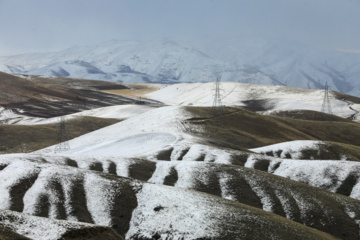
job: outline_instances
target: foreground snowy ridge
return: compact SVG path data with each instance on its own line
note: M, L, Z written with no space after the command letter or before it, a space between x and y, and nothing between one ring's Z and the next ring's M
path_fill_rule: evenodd
M141 236L150 239L158 234L163 240L168 237L190 239L205 237L219 239L238 239L247 238L254 230L248 228L249 221L259 227L269 229L264 232L251 235L253 239L262 239L271 232L274 237L284 235L284 227L292 239L311 239L315 237L321 239L332 239L329 236L280 217L275 217L270 214L242 204L229 201L209 195L177 188L145 183L131 179L112 176L92 171L27 160L0 160L1 167L0 176L2 183L0 205L2 209L16 210L27 214L53 218L92 223L99 225L110 226L123 236L126 232L126 239L136 239ZM352 226L359 229L354 221L360 213L356 200L332 196L324 192L323 197L330 197L341 205L346 206L348 217L343 219L348 228ZM299 202L300 213L304 215L313 204L307 205L307 198L302 198L300 193L293 192ZM337 217L338 212L325 207L325 219ZM248 177L255 177L253 180L248 179L250 185L257 184L256 177L253 172ZM264 195L261 201L265 203L270 200ZM305 222L309 224L318 226L316 222ZM263 193L257 193L260 197L265 191L258 189ZM294 229L304 229L300 232ZM269 216L272 220L268 221Z
M41 217L37 217L26 214L22 214L14 211L4 210L0 210L0 229L2 226L2 233L5 229L9 229L31 239L41 240L56 239L70 239L75 236L79 238L98 238L110 240L113 239L117 239L122 240L123 238L110 228L102 226L97 226L93 224L72 221L58 220Z

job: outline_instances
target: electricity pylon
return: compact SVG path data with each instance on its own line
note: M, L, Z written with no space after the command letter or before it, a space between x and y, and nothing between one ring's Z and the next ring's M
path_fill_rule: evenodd
M55 153L60 152L66 151L70 149L70 146L68 140L68 136L66 126L66 120L65 116L61 116L59 124L59 130L57 139L58 143L55 147Z
M213 101L212 109L212 113L214 117L217 115L221 114L223 109L222 110L223 105L222 102L222 98L221 94L223 90L221 88L220 80L218 76L215 83L215 89L212 90L215 91L215 92L213 96L214 100Z
M321 110L323 113L332 114L332 110L330 102L329 93L329 86L327 82L326 81L324 92L324 96Z

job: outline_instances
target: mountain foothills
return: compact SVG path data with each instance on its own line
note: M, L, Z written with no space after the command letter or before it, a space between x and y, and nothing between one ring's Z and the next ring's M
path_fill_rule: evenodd
M269 80L268 85L233 82L221 82L219 92L222 105L213 108L215 84L210 82L182 83L168 85L149 83L130 83L81 79L58 76L40 76L0 73L0 121L0 239L73 239L193 240L290 239L308 240L319 239L335 239L356 240L360 238L360 98L335 91L328 92L332 112L322 112L325 90L305 89L273 84L275 80L262 72L240 69L236 74L252 77L256 75ZM166 74L160 78L151 60L145 66L139 52L138 65L142 70L129 65L121 67L123 72L112 75L104 71L106 66L110 69L115 66L104 58L102 64L95 67L105 75L116 78L123 75L134 79L143 77L151 81L170 81ZM211 68L209 64L225 67L200 52L175 45L182 50L168 57L168 64L175 55L181 60L192 54L194 63L199 58L208 60L199 64ZM96 64L79 60L76 64L67 59L60 68L69 73L65 66L71 66L75 73L96 76L83 68L92 69ZM179 65L173 65L174 82L180 81L187 70L186 65L179 73ZM22 59L38 58L46 64L48 53L36 56L23 54ZM111 46L139 49L139 45L111 42ZM151 56L156 50L145 47L141 50ZM174 48L174 43L166 43L170 49ZM109 55L97 48L98 54ZM83 48L83 56L91 53ZM197 76L208 76L206 71ZM114 52L112 62L117 60Z
M208 48L203 44L198 44L202 47L191 47L187 44L180 44L171 40L163 40L143 43L113 40L95 46L81 47L73 47L60 52L26 54L4 57L0 57L0 71L11 73L34 75L44 75L91 79L138 83L174 83L197 82L213 82L218 76L223 81L228 81L258 84L279 85L313 89L323 89L326 82L330 85L331 89L352 95L360 96L360 54L337 51L319 50L296 43L272 41L249 40L231 44L223 44L216 48Z

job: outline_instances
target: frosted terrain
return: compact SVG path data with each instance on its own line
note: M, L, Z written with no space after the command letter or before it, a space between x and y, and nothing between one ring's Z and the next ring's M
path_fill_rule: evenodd
M315 160L311 159L299 160L304 149L318 150L323 141L302 140L285 142L242 151L224 147L193 133L206 131L204 125L188 123L195 116L185 109L189 106L212 106L213 82L170 85L147 95L148 98L164 102L167 106L126 105L106 107L67 115L67 119L85 116L122 119L120 122L69 140L70 150L55 153L55 145L31 153L9 154L0 155L0 209L19 212L24 216L39 216L53 219L48 222L47 234L54 239L59 239L71 222L85 222L79 228L100 225L112 228L127 239L194 239L198 238L235 239L266 239L270 234L273 239L330 239L342 236L346 227L349 240L359 238L360 163L347 161L347 156L342 159ZM323 91L228 82L223 82L222 102L227 106L245 106L250 100L265 100L263 115L282 110L310 110L319 111L322 101ZM37 239L44 239L41 230L42 220L35 220L33 225L27 223L27 219L20 224L5 222L11 229L26 236ZM335 99L332 95L331 102L335 115L346 117L354 113L347 102ZM22 117L16 124L42 124L56 122L58 118L40 119ZM6 120L21 117L6 109L0 109L0 119ZM267 152L280 152L280 157L265 156ZM359 104L352 104L351 108L358 109ZM55 219L62 219L67 221L58 223ZM290 153L293 159L284 159ZM284 232L291 234L284 236Z
M269 113L278 111L295 110L304 110L321 111L324 95L324 90L313 90L278 86L262 85L239 83L221 82L221 95L222 103L227 106L245 106L244 101L264 100L264 108L270 109L262 113ZM213 96L215 93L215 83L193 83L191 84L179 84L171 85L147 95L150 98L158 100L171 105L213 106ZM330 91L330 101L333 114L345 118L357 112L349 108L349 106L356 110L360 110L360 104L355 104L349 105L348 102L336 99ZM360 119L357 114L356 119Z

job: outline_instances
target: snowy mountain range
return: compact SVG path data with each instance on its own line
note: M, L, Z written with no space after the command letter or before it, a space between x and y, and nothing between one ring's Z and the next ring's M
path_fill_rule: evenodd
M203 46L197 47L190 47L186 44L182 44L169 40L162 40L144 43L113 40L94 46L73 47L60 52L24 54L14 56L0 57L0 70L9 73L16 73L34 75L46 75L116 81L122 82L173 83L196 82L207 82L214 81L218 76L223 81L232 81L257 84L280 85L314 89L322 89L326 81L330 85L331 89L360 97L360 54L335 51L327 51L315 49L299 44L270 41L247 41L235 44L223 44L217 48L211 48Z

